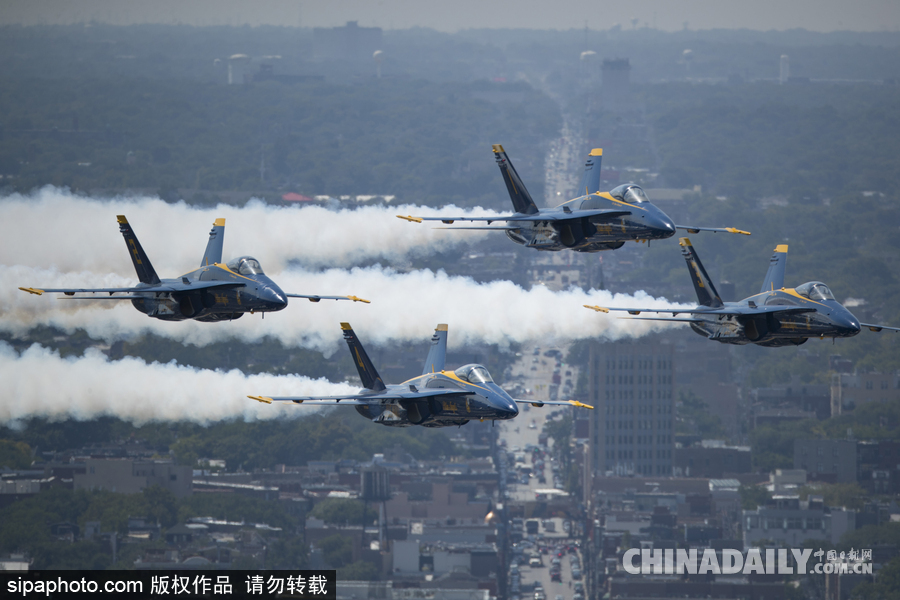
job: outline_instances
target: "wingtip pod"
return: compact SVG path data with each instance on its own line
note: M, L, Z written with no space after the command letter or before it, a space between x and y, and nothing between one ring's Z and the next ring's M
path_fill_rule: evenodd
M597 312L608 313L610 312L609 309L595 305L582 305L586 308L593 310Z
M880 332L884 329L882 327L870 326L868 326L868 329L873 332Z
M568 403L576 407L585 408L593 410L594 408L593 406L574 400L572 400Z
M371 303L369 300L361 298L358 297L353 295L346 296L347 299L354 302Z
M742 230L732 227L726 227L725 230L730 233L737 234L747 235L751 235L751 232L746 231Z
M32 288L19 287L20 290L36 295L43 295L43 290Z
M423 219L418 217L397 215L397 218L409 221L410 222L422 223Z
M267 397L263 396L248 396L249 399L255 400L261 403L268 404L272 404L273 401L272 398Z

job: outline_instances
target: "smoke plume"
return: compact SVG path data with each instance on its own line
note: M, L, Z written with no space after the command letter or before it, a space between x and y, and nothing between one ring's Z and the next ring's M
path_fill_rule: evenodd
M437 322L450 324L450 344L491 343L507 346L510 342L636 337L674 325L670 323L621 319L611 314L598 314L583 308L584 304L607 306L636 306L646 308L671 308L677 305L639 292L633 295L611 294L607 291L574 289L554 293L542 285L526 290L506 280L479 283L469 278L424 270L402 273L379 267L336 269L313 272L294 268L270 277L287 293L358 296L371 300L371 305L340 300L311 303L303 299L290 299L288 308L264 317L249 314L232 322L204 323L193 321L161 322L137 312L128 301L59 299L55 293L37 297L17 290L16 285L58 287L96 282L102 285L127 285L127 281L115 275L75 274L15 267L0 267L0 329L20 335L36 325L54 326L69 332L84 328L91 336L111 342L149 332L199 346L234 338L250 342L269 336L287 345L312 348L330 354L341 346L340 322L350 322L362 339L375 343L427 339Z
M100 350L91 349L79 358L63 358L56 352L35 344L20 354L7 344L0 342L0 377L5 391L0 397L0 423L36 416L57 419L73 418L83 420L110 415L138 424L155 420L186 420L205 424L231 417L241 417L245 420L283 418L318 409L290 404L264 405L249 399L246 395L328 395L356 393L359 388L346 383L332 383L322 379L314 380L300 375L245 375L237 370L225 372L191 368L174 364L146 363L133 357L111 362Z
M180 202L172 204L150 197L99 200L76 196L54 187L46 187L29 195L14 194L0 199L0 264L56 269L62 272L88 271L134 277L134 270L116 221L116 215L125 214L160 277L175 277L199 266L214 219L226 218L223 260L250 254L259 260L266 271L279 272L292 260L310 267L345 267L373 260L400 261L412 253L420 256L480 239L483 233L438 231L428 223L408 223L395 218L397 214L430 216L468 214L479 217L497 214L483 209L465 210L450 206L442 209L414 206L363 206L355 210L333 210L318 206L273 206L254 200L241 207L222 205L212 208L200 208Z

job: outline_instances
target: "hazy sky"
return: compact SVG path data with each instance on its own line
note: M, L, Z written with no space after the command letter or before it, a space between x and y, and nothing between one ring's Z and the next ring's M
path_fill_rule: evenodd
M620 23L626 29L636 24L671 31L684 29L745 28L759 30L802 28L814 31L900 31L900 0L635 0L611 2L600 0L379 0L0 0L0 23L51 24L96 21L114 24L149 23L178 23L194 25L236 25L337 26L354 19L362 26L376 26L388 29L401 29L418 26L450 32L471 28L581 29L587 24L591 29L604 30Z

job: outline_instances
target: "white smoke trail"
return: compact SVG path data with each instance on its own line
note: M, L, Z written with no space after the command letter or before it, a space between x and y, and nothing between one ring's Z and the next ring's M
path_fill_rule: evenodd
M241 207L222 205L212 208L200 208L181 203L169 204L157 198L147 197L103 200L80 197L55 187L46 187L31 194L0 197L0 264L52 268L65 272L86 270L134 277L134 270L116 223L116 215L125 214L160 278L175 277L199 266L213 221L220 217L226 218L223 259L252 254L266 270L278 272L290 261L297 260L308 266L351 266L366 260L401 260L411 253L420 256L479 239L484 235L471 231L437 231L428 223L408 223L395 218L397 214L430 216L467 214L475 216L489 216L499 214L485 209L463 210L452 206L439 209L415 206L364 206L354 210L330 210L319 206L297 207L272 206L254 200Z
M298 415L298 411L314 411L318 409L293 405L264 405L249 399L246 395L331 395L357 392L359 388L346 383L337 383L295 375L245 375L237 370L225 372L196 369L175 364L146 363L134 357L112 362L97 349L90 349L80 358L63 358L55 352L35 344L20 354L6 343L0 343L0 379L3 383L3 393L0 397L0 423L30 417L90 419L109 414L137 424L155 420L187 420L204 424L232 417L241 417L245 420L279 418Z
M621 319L609 314L598 314L583 308L584 304L621 307L668 308L679 306L638 291L634 296L576 289L556 293L540 285L528 291L506 280L479 284L470 278L425 270L403 273L380 267L337 269L315 272L294 268L271 277L287 293L352 294L371 300L371 304L325 301L313 304L301 299L292 299L286 309L262 319L259 315L247 315L234 322L202 323L193 321L159 322L136 311L128 301L56 299L52 293L37 297L17 290L15 285L70 286L78 277L111 285L121 285L114 275L98 277L83 273L77 275L0 266L0 330L20 334L37 325L55 326L69 332L83 328L90 336L110 341L150 332L186 343L201 345L234 338L250 342L269 336L289 346L311 347L329 354L341 347L339 322L350 321L362 339L377 343L427 339L437 322L450 324L451 343L488 342L502 345L533 340L636 337L674 326L670 323Z

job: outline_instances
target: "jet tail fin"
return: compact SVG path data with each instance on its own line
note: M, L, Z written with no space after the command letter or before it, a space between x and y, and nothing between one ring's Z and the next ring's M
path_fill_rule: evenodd
M119 224L120 231L123 235L134 265L139 281L149 284L159 284L160 280L150 262L148 258L125 216L118 215L117 220Z
M774 253L770 261L769 267L759 293L780 289L784 287L784 279L788 246L785 244L781 244L775 247Z
M214 222L213 226L209 234L209 238L205 253L201 261L201 267L223 262L222 261L222 254L224 238L225 218L217 218Z
M700 260L693 248L689 238L680 238L679 243L682 247L682 252L691 273L692 279L698 298L699 304L703 306L715 307L719 307L723 306L723 302Z
M431 339L431 346L428 353L423 370L423 375L430 373L439 372L443 370L445 365L446 351L448 335L448 328L447 324L438 324Z
M577 190L577 193L586 195L593 194L600 191L600 181L602 157L602 148L596 148L591 150L585 163L585 169L580 186Z
M511 162L501 144L496 144L492 146L496 161L499 167L506 185L512 202L516 212L527 214L534 214L540 211L537 207Z
M357 368L362 383L365 388L375 391L380 391L386 389L384 382L376 370L358 338L349 323L341 322L344 338L348 345Z

